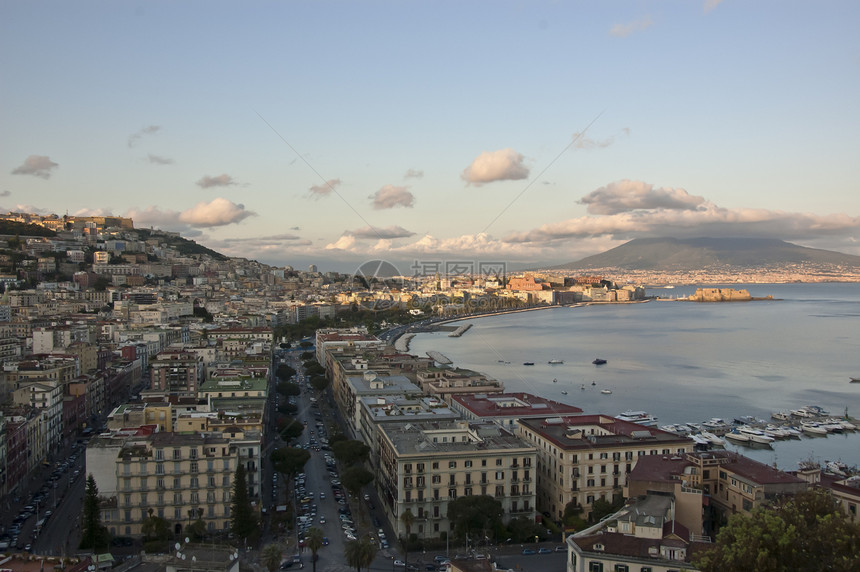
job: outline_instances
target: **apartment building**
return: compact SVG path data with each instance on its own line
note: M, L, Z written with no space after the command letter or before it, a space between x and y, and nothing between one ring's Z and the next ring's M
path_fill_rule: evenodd
M537 449L538 453L536 468L539 511L550 513L553 519L560 520L568 503L582 507L584 518L590 514L593 502L598 499L612 500L616 495L621 495L629 474L641 457L649 455L681 455L693 449L693 440L674 434L599 414L520 420L518 435Z
M376 482L386 515L397 536L405 534L405 527L398 517L408 509L415 518L411 530L421 538L438 538L442 532L451 533L451 525L447 518L448 503L461 496L478 495L491 495L502 504L505 522L515 517L535 518L535 468L537 451L534 447L492 422L469 422L462 420L440 420L435 422L428 421L387 424L379 427L379 465Z
M179 536L184 528L199 518L205 522L208 531L228 530L230 525L230 508L233 478L240 459L240 450L225 437L196 434L153 433L149 436L129 438L115 451L113 473L109 471L93 472L102 495L106 496L113 492L115 496L103 504L102 521L113 535L138 536L142 534L141 528L151 509L154 515L169 520L174 533ZM88 447L88 463L90 459L90 451Z
M528 393L505 393L487 394L479 393L477 394L464 394L452 396L450 402L451 408L468 420L490 420L515 433L519 419L543 419L549 417L580 415L583 409Z
M161 352L150 362L151 368L151 389L181 396L195 396L203 377L203 362L201 357L194 353L181 350L166 350Z

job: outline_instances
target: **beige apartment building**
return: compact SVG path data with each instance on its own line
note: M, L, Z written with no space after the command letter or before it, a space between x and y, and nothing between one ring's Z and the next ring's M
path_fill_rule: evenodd
M461 496L476 495L490 495L502 504L505 522L515 517L535 518L535 467L537 450L531 445L492 422L469 422L462 420L440 420L435 422L425 421L396 423L380 425L378 432L379 465L376 482L386 515L397 537L406 533L400 517L408 508L415 518L410 531L420 538L439 538L442 532L451 533L451 525L447 518L448 503Z
M648 455L681 455L693 449L693 440L675 434L617 419L607 415L579 415L539 419L520 419L518 435L538 450L536 471L538 511L550 513L553 519L560 520L568 503L573 502L583 509L582 517L587 517L595 500L601 499L612 500L614 496L621 495L629 474L639 458Z
M115 483L101 483L98 479L111 479L110 471L93 471L100 491L116 491L115 496L103 505L102 521L113 535L138 536L142 534L141 527L151 508L154 515L168 520L174 533L181 535L184 528L199 518L206 523L207 531L229 530L232 484L237 465L240 460L240 450L224 437L205 436L197 434L154 433L146 437L129 438L120 448L113 458Z

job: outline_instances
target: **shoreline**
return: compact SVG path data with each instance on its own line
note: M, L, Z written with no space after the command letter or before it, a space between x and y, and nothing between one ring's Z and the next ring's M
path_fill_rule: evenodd
M509 309L496 311L472 314L466 316L454 317L441 320L432 324L433 327L459 322L466 320L533 311L558 309L565 308L576 308L594 305L613 305L636 304L646 303L655 300L651 298L641 300L618 302L580 302L572 304L540 306L534 307ZM406 331L391 341L391 345L398 351L409 352L409 342L419 333L428 333L435 330L430 329L416 331Z

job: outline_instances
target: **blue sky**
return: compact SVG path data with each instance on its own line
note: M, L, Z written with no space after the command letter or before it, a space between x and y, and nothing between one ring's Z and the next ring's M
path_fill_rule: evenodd
M859 3L851 2L735 1L637 2L254 2L9 1L0 5L0 209L77 214L97 213L133 216L136 226L172 229L226 254L254 258L270 264L349 271L365 260L383 258L404 266L415 260L503 260L513 263L563 263L647 236L763 236L860 255L860 80Z

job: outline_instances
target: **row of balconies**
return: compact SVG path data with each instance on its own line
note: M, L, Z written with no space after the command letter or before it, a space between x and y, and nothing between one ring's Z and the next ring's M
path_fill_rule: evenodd
M513 478L506 480L492 481L484 480L472 482L463 482L457 481L453 483L445 483L439 482L427 484L426 482L423 484L404 483L403 487L404 489L425 488L429 486L450 487L473 486L486 486L510 483L529 483L533 480L530 478Z

